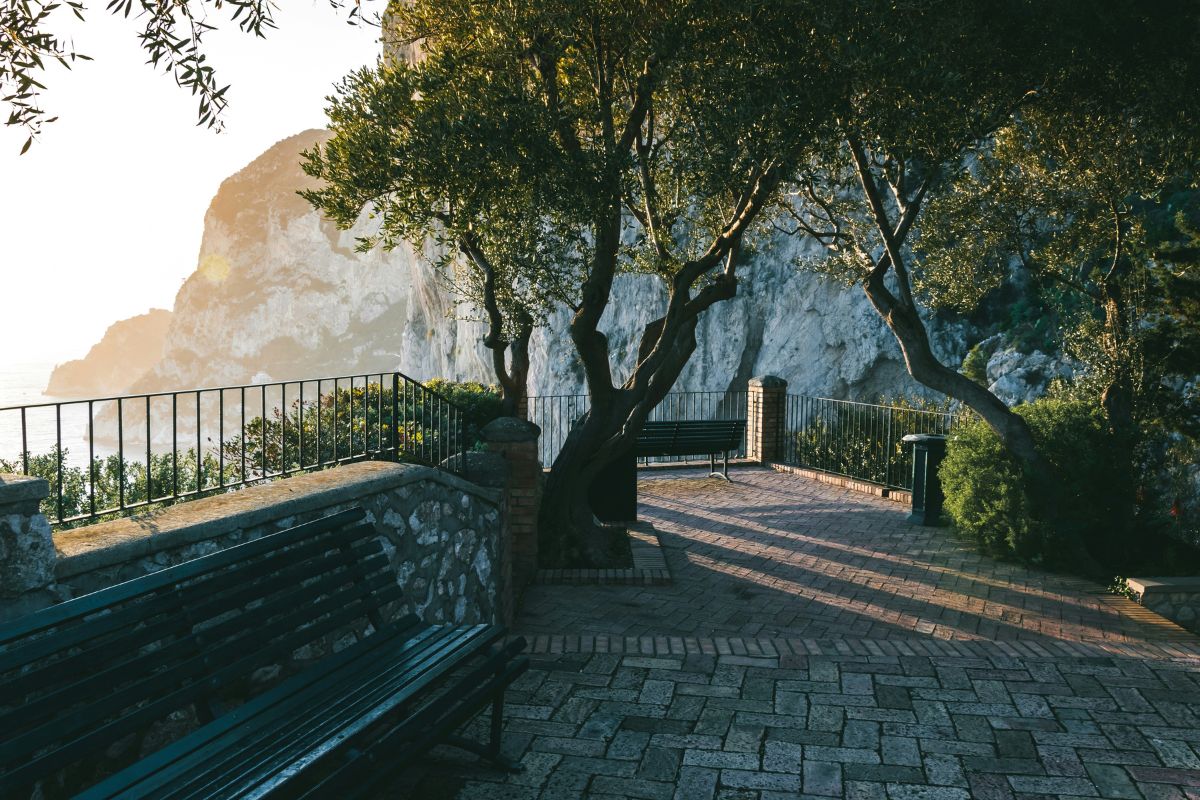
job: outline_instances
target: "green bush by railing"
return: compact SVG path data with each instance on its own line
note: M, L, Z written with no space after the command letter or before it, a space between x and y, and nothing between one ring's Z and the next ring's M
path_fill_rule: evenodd
M912 446L902 441L909 434L948 434L961 416L941 406L909 400L898 400L888 405L880 405L789 394L785 409L784 461L792 465L824 471L893 488L912 489Z
M479 429L499 412L499 394L487 386L438 381L423 385L398 373L379 374L54 403L0 409L1 420L18 420L19 442L31 444L41 414L51 421L50 447L38 454L27 445L14 459L0 459L0 471L42 477L50 483L50 495L42 504L43 513L57 526L68 527L322 467L372 458L436 465L477 445ZM64 446L64 419L73 414L86 424L85 452L81 458ZM96 456L102 445L95 438L103 431L116 453ZM446 395L456 395L469 401L466 408Z

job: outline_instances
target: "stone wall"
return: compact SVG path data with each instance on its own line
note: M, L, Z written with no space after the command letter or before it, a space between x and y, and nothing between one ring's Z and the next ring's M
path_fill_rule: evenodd
M1200 633L1200 577L1162 577L1158 578L1128 578L1126 584L1133 594L1135 600L1150 610L1166 618L1191 631Z
M347 508L361 505L376 528L406 595L401 614L413 610L430 623L495 621L503 593L512 591L503 582L501 492L476 485L448 473L426 467L364 461L172 506L149 514L54 533L52 550L38 542L50 535L29 488L45 482L6 476L0 484L0 525L6 526L0 540L0 620L144 575L163 568ZM22 513L4 513L18 496Z

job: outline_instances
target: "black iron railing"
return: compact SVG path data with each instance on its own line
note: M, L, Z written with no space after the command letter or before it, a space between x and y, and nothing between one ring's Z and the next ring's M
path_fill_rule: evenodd
M932 410L903 405L879 405L789 394L786 399L783 451L785 463L819 470L895 488L911 489L913 448L901 440L908 434L948 434L963 414L942 410Z
M444 466L461 474L467 459L450 459L475 445L464 409L402 373L392 372L132 395L0 408L0 445L14 456L0 459L0 471L39 476L50 481L51 493L42 510L54 525L67 525L169 502L205 495L297 473L365 459L383 459Z
M563 445L572 426L589 408L589 399L587 394L532 396L528 398L528 418L541 427L540 449L542 465L549 467ZM669 393L651 413L648 420L686 420L747 419L747 391L738 391L680 392ZM674 456L640 458L641 463L686 461L688 457ZM735 457L744 458L746 445L744 439Z

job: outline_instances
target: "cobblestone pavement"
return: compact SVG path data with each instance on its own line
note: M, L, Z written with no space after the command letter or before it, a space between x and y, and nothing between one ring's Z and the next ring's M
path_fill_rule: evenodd
M642 515L659 530L675 582L671 587L533 587L515 629L530 638L532 667L507 694L505 751L525 765L522 774L504 775L446 747L386 791L386 797L431 799L768 800L839 797L890 800L1092 797L1200 800L1200 649L1196 637L1086 583L983 559L942 532L908 525L902 505L761 469L741 469L732 485L670 473L643 477L640 485ZM478 736L487 728L486 715L472 723Z
M758 658L696 654L677 658L611 654L541 656L509 693L505 747L525 765L525 772L507 777L448 750L435 752L437 766L395 787L395 797L472 800L527 799L550 800L636 798L671 800L776 800L805 797L889 798L893 800L958 800L962 798L1104 797L1170 800L1200 797L1200 670L1171 662L1119 657L1015 659L996 651L986 656L797 656L790 667L757 666Z

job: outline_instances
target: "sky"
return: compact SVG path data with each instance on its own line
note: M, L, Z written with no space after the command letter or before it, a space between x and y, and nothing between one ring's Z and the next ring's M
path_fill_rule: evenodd
M327 0L286 0L275 16L279 27L264 40L243 34L227 23L205 38L205 49L221 83L231 85L221 134L198 126L195 100L168 76L147 65L137 39L138 21L109 16L102 3L89 4L85 22L54 26L95 61L78 63L69 71L55 67L45 73L42 106L59 120L47 126L26 155L18 155L27 133L0 125L0 325L6 334L0 364L63 361L83 356L111 323L156 308L171 308L179 287L196 266L205 210L221 182L280 139L325 123L324 99L343 75L377 59L379 29L347 25L344 11L331 9Z

